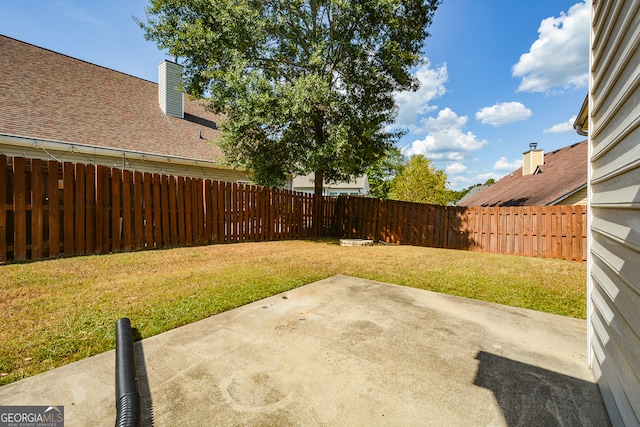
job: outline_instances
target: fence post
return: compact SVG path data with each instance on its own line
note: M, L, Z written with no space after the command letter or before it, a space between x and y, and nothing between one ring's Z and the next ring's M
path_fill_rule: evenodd
M14 185L13 198L14 222L14 257L16 261L25 261L27 257L27 252L26 248L27 244L26 199L26 178L25 159L21 157L13 157L13 164Z
M32 159L31 164L32 205L31 212L31 260L41 259L43 251L43 217L44 211L43 206L44 196L43 198L44 189L43 164L41 159ZM7 182L2 180L0 178L0 182ZM4 199L1 200L4 204Z
M7 222L6 224L7 218L7 184L3 185L0 185L0 262L7 262ZM7 183L7 159L5 155L0 154L0 182Z

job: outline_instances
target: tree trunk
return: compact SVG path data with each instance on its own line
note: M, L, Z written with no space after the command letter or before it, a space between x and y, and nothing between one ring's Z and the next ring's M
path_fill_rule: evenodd
M315 172L314 181L314 192L315 196L320 196L320 198L323 194L323 191L324 171L320 170L316 170Z
M323 229L323 193L324 171L325 170L319 169L315 171L314 193L313 226L316 237L320 237L324 234ZM314 119L314 138L318 149L324 145L323 114L321 110L318 110L318 114Z

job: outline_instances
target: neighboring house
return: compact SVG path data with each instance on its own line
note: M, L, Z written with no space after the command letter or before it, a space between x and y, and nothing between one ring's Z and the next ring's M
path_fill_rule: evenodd
M531 142L529 151L523 153L523 167L518 169L491 185L473 194L469 194L458 202L457 206L540 206L563 205L586 205L587 199L587 140L546 154L541 149L537 149L537 144Z
M589 200L587 325L590 361L613 425L640 426L640 83L640 0L620 2L591 0L590 74L588 98L578 115L574 128L589 135Z
M473 187L469 190L467 194L455 203L453 204L456 205L461 206L465 206L466 200L468 200L475 196L478 193L489 187L492 184L486 184L482 185L477 185Z
M366 174L351 181L347 181L334 183L324 182L323 185L323 195L328 196L350 195L357 196L367 196L369 189L369 184L367 175ZM296 191L313 194L315 192L314 175L312 172L311 174L304 176L298 176L294 178L292 183L293 191Z
M0 150L0 154L30 158L53 159L65 162L99 164L139 171L244 182L251 180L246 171L223 166L223 152L214 142L220 135L215 123L221 118L206 110L203 101L191 101L180 91L182 66L165 60L159 66L159 84L151 82L0 35Z

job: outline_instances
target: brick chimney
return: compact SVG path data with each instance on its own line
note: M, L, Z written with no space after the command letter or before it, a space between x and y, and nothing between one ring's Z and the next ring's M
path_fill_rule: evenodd
M182 82L182 66L176 63L166 60L159 64L158 96L160 106L165 114L180 118L184 118L184 97L180 89Z
M537 143L533 142L529 144L530 150L523 153L523 169L522 174L523 176L533 174L538 166L544 165L544 151L541 149L537 149Z

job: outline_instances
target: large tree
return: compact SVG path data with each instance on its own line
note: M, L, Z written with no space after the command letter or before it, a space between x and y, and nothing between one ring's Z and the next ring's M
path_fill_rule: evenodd
M428 158L421 154L411 156L401 172L395 177L391 183L389 194L390 199L441 205L446 205L453 201L455 196L452 191L447 188L447 176L444 170L437 169Z
M410 70L422 61L421 51L439 0L152 0L147 8L147 23L140 23L147 37L171 55L179 58L185 67L185 89L190 95L207 97L212 111L226 114L227 120L219 125L224 135L219 143L228 161L252 170L256 181L266 185L283 184L286 174L315 172L316 194L321 194L323 181L343 180L362 173L388 151L401 133L388 131L396 115L395 93L418 88L418 82Z

